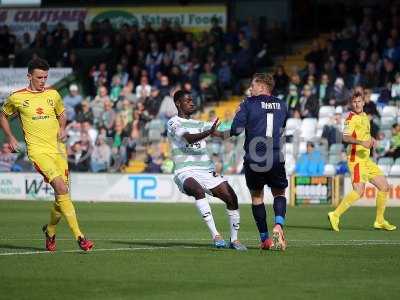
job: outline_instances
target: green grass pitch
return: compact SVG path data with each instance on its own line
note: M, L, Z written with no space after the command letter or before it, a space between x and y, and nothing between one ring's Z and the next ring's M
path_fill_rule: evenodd
M260 251L257 247L257 232L252 219L250 205L241 205L241 240L250 247L249 252L236 252L232 250L217 250L210 247L209 235L193 204L76 203L81 227L96 244L95 251L88 253L78 251L64 220L60 223L57 235L58 241L58 253L44 253L40 228L48 219L51 202L23 201L0 201L0 299L243 299L396 299L400 294L400 231L386 232L373 230L371 226L375 213L375 208L352 207L342 218L340 233L329 231L326 215L330 207L322 206L288 208L286 232L289 243L286 252ZM215 221L223 234L228 238L228 224L223 205L213 205ZM387 208L386 217L395 224L400 225L400 208ZM272 208L268 207L269 220L272 221Z

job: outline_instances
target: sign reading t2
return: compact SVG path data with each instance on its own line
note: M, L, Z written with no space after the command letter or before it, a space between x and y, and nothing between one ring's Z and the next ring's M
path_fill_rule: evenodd
M155 189L156 191L157 185L157 181L155 176L129 176L128 179L132 182L132 186L133 198L136 200L156 200L156 196L154 194Z

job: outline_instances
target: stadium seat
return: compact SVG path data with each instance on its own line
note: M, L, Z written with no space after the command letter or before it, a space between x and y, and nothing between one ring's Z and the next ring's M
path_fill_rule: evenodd
M396 164L392 166L391 165L390 174L392 176L400 176L400 164Z
M389 165L378 165L381 169L383 172L385 176L388 176L389 175L391 170L391 166Z
M382 113L381 117L389 117L396 118L398 114L398 110L396 106L386 106L382 108Z
M381 120L381 124L380 129L383 130L387 130L392 128L392 125L396 123L396 119L393 117L382 117Z
M317 124L317 130L316 135L319 139L322 135L324 126L329 123L330 119L329 117L320 117Z
M339 162L341 161L341 156L340 154L338 155L329 155L328 163L334 165L335 165Z
M319 112L319 119L323 118L327 118L332 117L335 113L336 112L335 107L331 106L321 106Z
M286 136L288 136L292 135L298 130L301 128L301 123L302 125L301 119L294 118L290 118L287 120L286 127Z
M385 139L389 139L390 140L392 136L392 131L388 129L384 130L381 131L385 134Z
M289 154L292 155L294 154L294 147L293 143L285 143L285 152L287 156Z
M383 157L379 159L378 162L379 165L388 165L390 166L394 164L394 159L390 157Z
M376 103L378 99L380 94L378 93L372 93L370 99L372 102Z
M316 135L317 123L317 119L315 118L304 118L301 125L301 133L300 135L304 140L308 141L315 137Z
M307 150L307 143L303 141L304 142L300 142L299 144L299 148L298 150L299 154L302 154L306 152Z
M327 176L334 176L336 174L336 170L335 165L331 164L326 164L324 168L324 175Z
M290 154L287 154L285 158L285 167L287 175L292 175L294 173L295 167L296 162L294 156Z
M335 144L333 144L330 146L329 153L333 155L339 155L342 151L343 153L344 148L343 144L339 143Z

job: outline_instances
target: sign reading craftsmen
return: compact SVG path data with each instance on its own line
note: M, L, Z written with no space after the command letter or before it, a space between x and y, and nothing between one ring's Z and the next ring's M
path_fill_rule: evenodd
M125 23L132 25L136 24L141 28L147 23L152 24L153 28L158 28L164 19L169 20L172 26L177 22L184 30L196 31L209 30L211 27L211 22L214 18L218 20L222 28L226 28L227 20L227 11L226 6L220 5L199 5L197 6L178 6L112 7L80 8L30 8L0 9L0 24L7 24L12 32L19 37L28 32L33 39L41 23L46 23L50 31L54 29L59 22L63 23L70 31L76 30L79 21L83 21L86 25L88 29L93 21L101 21L105 19L109 19L113 25L118 27Z

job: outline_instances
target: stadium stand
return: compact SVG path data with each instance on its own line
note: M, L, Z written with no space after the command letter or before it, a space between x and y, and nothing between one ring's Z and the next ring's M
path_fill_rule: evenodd
M97 153L80 169L92 171L171 172L168 146L165 129L166 121L177 112L170 93L180 88L191 93L199 109L198 117L205 121L212 121L217 117L223 120L223 129L229 129L230 121L247 88L250 76L256 71L271 69L271 55L275 50L268 44L268 30L256 22L230 22L225 33L216 21L209 31L193 34L165 21L159 29L153 29L150 24L141 29L134 25L124 24L116 30L107 19L86 28L82 22L76 32L70 32L61 24L51 33L44 22L34 38L27 34L18 40L5 24L0 27L0 40L5 41L0 48L0 67L24 67L28 60L37 55L47 58L53 67L71 67L75 72L58 87L64 96L69 119L69 153L72 158L80 147L75 144L85 145L83 151ZM342 30L319 34L316 39L293 45L294 53L287 55L280 53L274 57L275 67L276 94L287 101L292 116L287 121L285 136L288 143L285 150L289 174L293 172L295 161L306 152L306 143L312 140L324 161L325 174L334 174L342 162L345 148L340 142L349 97L354 90L363 91L366 103L365 111L370 115L373 136L377 138L379 145L372 154L387 173L397 174L400 154L400 137L399 114L400 84L399 61L400 42L395 13L364 9L362 20L348 19ZM241 173L241 136L237 139L224 142L214 138L210 142L210 153L224 173ZM20 157L14 164L26 167L25 157ZM388 16L386 24L374 17L379 14ZM134 167L139 158L143 160L139 167ZM107 157L99 161L100 153ZM234 151L234 156L225 154Z

